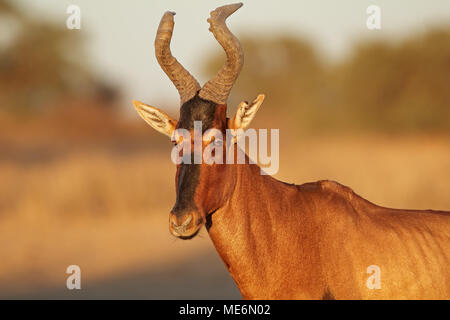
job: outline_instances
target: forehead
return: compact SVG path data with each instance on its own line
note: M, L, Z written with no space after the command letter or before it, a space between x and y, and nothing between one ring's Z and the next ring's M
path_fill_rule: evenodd
M180 110L180 117L176 128L181 128L185 129L190 130L194 129L194 121L201 121L203 131L208 129L214 127L215 123L217 106L216 104L210 101L202 99L196 95L195 97L183 104Z

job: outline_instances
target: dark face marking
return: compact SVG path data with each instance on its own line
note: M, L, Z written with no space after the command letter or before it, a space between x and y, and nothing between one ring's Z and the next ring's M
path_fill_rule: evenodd
M179 215L192 211L197 211L198 209L194 201L195 191L199 183L200 169L200 165L193 163L194 158L192 153L191 158L191 164L181 164L177 171L177 196L175 205L172 211L174 214ZM182 105L180 113L180 118L177 125L177 129L182 128L188 130L194 130L194 121L202 121L202 134L208 129L213 127L217 105L213 102L202 99L196 95L196 96Z
M194 198L195 190L199 179L200 165L196 164L181 164L177 172L177 191L176 202L172 210L175 215L180 216L186 213L193 211L197 211L197 206L195 205Z
M202 121L202 133L213 126L215 115L217 105L210 101L202 99L196 95L196 96L182 105L180 112L180 118L177 125L177 128L181 128L191 130L194 128L194 121Z

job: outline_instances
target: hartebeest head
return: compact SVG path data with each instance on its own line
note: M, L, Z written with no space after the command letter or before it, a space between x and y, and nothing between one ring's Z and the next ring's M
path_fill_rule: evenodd
M215 139L213 135L208 136L207 131L219 130L225 138L225 129L245 129L253 118L264 99L264 95L259 95L257 99L250 104L242 102L239 106L235 116L231 120L226 117L227 99L231 89L239 74L243 65L244 56L242 48L238 40L227 27L225 21L233 13L242 6L242 2L220 7L211 12L211 17L207 20L210 24L210 30L226 52L226 62L217 75L201 87L194 77L171 55L170 45L174 24L174 12L166 12L162 17L155 40L155 48L157 60L164 71L176 87L180 95L180 120L176 121L157 108L135 101L134 105L141 117L156 130L170 137L175 144L180 143L182 139L176 133L176 129L184 129L189 131L193 140L194 121L201 121L203 134L201 150L201 157L205 148L212 145L225 153L226 139ZM233 189L235 182L232 165L214 163L209 165L202 160L202 164L186 163L177 164L176 181L176 202L170 214L169 221L169 228L172 234L183 239L188 239L194 237L205 223L208 216L222 205L227 200ZM191 159L200 151L192 148ZM235 148L234 142L227 145Z

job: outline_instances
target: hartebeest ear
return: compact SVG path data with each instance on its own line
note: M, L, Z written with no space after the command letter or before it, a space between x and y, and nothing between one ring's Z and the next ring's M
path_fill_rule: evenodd
M229 124L229 128L234 130L241 129L245 130L248 126L256 114L256 113L263 102L265 97L264 94L260 94L250 105L246 102L241 102L238 107L238 108L234 117Z
M141 117L152 127L159 132L171 137L177 125L177 121L173 119L165 113L157 108L151 106L135 100L133 100L133 104L135 108Z

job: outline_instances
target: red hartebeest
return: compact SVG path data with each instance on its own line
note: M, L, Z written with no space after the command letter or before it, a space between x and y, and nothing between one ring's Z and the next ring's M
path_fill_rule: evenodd
M176 202L169 216L169 228L172 234L183 239L191 239L204 224L217 250L240 290L244 298L296 299L450 299L450 212L401 210L380 207L362 198L346 187L331 181L322 181L300 185L287 184L260 173L259 166L248 164L178 164L176 175ZM157 61L179 91L181 102L180 120L176 121L158 109L135 101L134 106L142 117L155 129L171 137L177 127L193 131L193 121L202 121L203 130L214 128L222 131L247 127L264 99L262 94L252 104L241 103L233 119L226 118L226 104L228 95L243 65L243 52L239 42L226 26L225 19L243 5L234 4L220 7L210 13L210 30L226 52L226 63L215 77L201 87L194 78L171 54L170 43L174 24L173 13L166 11L159 26L155 42ZM377 286L368 285L372 276L377 276ZM202 149L218 141L203 141ZM236 150L237 144L228 142Z

